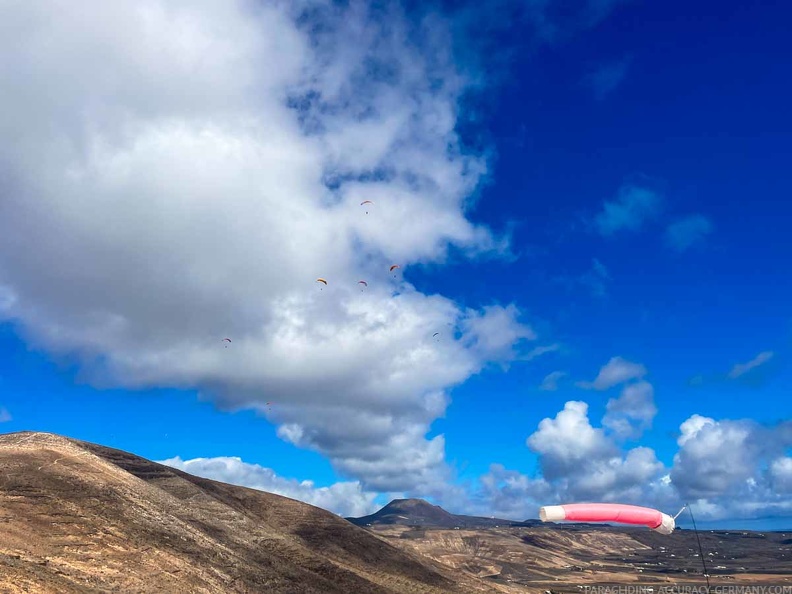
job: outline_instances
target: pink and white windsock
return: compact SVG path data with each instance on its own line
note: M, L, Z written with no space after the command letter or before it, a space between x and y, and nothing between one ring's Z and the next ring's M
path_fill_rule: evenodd
M644 525L662 534L671 534L675 527L675 521L673 517L654 509L632 505L601 503L583 503L540 507L540 519L544 522L570 521L585 522L611 522L638 525Z

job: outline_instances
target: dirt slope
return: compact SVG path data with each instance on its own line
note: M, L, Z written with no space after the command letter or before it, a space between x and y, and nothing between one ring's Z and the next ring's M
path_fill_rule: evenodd
M597 584L638 584L683 583L705 585L696 535L690 530L678 530L669 536L657 534L647 529L607 527L597 529L568 526L516 527L453 530L387 525L369 527L372 532L409 551L414 551L462 571L468 572L512 592L526 592L526 587L555 592L580 592L578 586ZM703 531L700 537L711 585L755 584L792 585L792 540L787 533L766 533Z
M24 432L0 435L0 592L70 593L75 592L171 592L216 593L220 592L357 593L389 593L494 592L482 581L400 548L324 510L280 496L199 478L121 451L49 434Z

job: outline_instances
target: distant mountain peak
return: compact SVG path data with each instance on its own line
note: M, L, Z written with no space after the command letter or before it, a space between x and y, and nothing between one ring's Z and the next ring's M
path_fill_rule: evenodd
M449 513L438 505L434 505L424 499L416 498L409 498L405 499L395 499L390 502L379 511L382 511L388 509L407 509L415 511L426 510L439 510L445 513Z
M432 506L432 504L423 499L419 498L403 498L399 499L394 499L387 505L397 504L420 505L428 505ZM434 507L440 507L438 506L433 506Z
M441 507L419 498L410 498L406 499L394 499L379 510L373 514L358 518L346 518L351 522L360 526L387 525L399 525L432 528L473 528L503 526L507 526L520 523L498 518L489 518L452 514Z

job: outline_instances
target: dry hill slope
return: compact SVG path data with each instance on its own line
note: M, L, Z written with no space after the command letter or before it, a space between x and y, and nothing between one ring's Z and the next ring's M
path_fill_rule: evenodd
M159 592L385 593L495 592L483 582L415 554L402 550L324 510L276 495L199 478L124 452L50 434L24 432L0 435L0 592Z

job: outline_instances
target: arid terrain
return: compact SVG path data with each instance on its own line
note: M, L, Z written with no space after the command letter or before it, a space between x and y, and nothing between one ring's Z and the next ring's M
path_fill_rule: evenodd
M312 506L280 496L199 478L118 450L50 434L26 432L0 435L0 593L76 593L123 592L376 593L577 592L582 584L705 582L694 532L682 529L667 537L647 530L585 525L545 525L533 520L522 522L454 515L422 500L396 500L372 516L347 520ZM773 533L709 531L700 534L712 583L792 583L792 533Z
M280 496L195 477L124 452L50 434L18 433L0 435L0 593L190 592L195 593L242 592L257 593L465 593L497 591L480 580L388 542L324 510Z
M525 592L535 588L557 592L579 592L579 585L605 584L706 583L695 533L691 530L678 529L671 535L665 536L643 528L571 524L542 524L536 521L514 522L502 519L456 516L420 500L396 500L375 514L364 518L350 519L405 549L418 552L447 565L458 568L515 592ZM698 531L711 584L759 583L792 584L792 532Z

